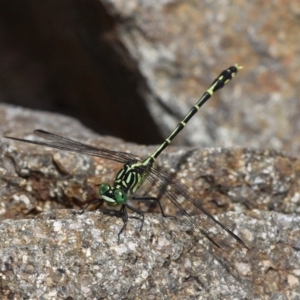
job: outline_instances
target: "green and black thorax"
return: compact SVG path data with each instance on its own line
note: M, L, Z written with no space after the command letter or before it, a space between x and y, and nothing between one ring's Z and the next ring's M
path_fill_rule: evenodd
M131 193L132 194L136 192L143 183L144 182L151 167L153 163L147 159L147 160L143 162L137 161L131 161L125 164L124 164L123 168L119 171L114 182L114 188L120 188L127 192Z
M110 205L114 205L125 204L131 194L134 194L144 182L146 179L154 162L154 158L150 157L143 161L133 160L126 162L118 173L116 177L112 187L108 184L100 184L99 192L103 199Z

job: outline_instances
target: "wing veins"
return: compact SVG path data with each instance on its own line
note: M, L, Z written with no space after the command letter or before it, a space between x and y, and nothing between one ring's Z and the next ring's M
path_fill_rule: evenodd
M72 152L89 155L91 156L98 157L123 163L138 157L130 153L120 152L109 150L104 148L100 148L78 142L46 131L40 130L35 130L34 133L37 137L38 136L50 142L39 141L35 141L24 139L7 136L4 137L15 140L29 143L44 146L67 151Z
M205 231L205 236L209 235L210 230L209 229L210 226L207 220L205 227L203 223L201 226L191 219L190 215L182 206L179 202L174 195L174 190L176 195L182 196L189 202L195 206L202 213L210 220L214 222L217 225L224 230L242 246L248 249L246 245L242 240L223 224L215 218L200 204L192 200L188 194L186 189L179 180L173 177L169 174L155 168L151 168L148 178L151 182L159 188L170 185L173 190L172 192L166 189L165 193L166 193L168 199L172 201L172 203L182 210L182 211L192 222L195 226L201 230L201 232ZM219 239L220 241L223 240L227 244L225 239ZM219 242L214 241L214 245Z

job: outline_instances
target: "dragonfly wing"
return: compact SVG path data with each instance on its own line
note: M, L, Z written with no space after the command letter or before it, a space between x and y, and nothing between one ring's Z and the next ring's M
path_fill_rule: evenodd
M59 135L42 130L34 130L35 135L42 138L48 141L36 141L6 136L4 137L11 139L38 145L54 148L61 150L83 154L102 158L112 160L117 162L124 163L130 160L137 159L135 155L128 153L109 150L104 148L100 148L85 144L66 138Z
M177 179L173 176L160 169L152 168L147 178L153 185L160 189L164 189L166 197L178 208L183 212L193 224L197 228L215 245L220 248L227 247L231 248L230 243L231 245L232 238L237 242L243 247L248 248L242 240L223 224L215 218L199 203L195 201L190 197L188 192L184 185ZM191 216L191 212L194 207L198 208L198 211L201 213L202 217L199 222L195 222ZM216 226L223 231L221 233L220 230L216 230ZM225 230L226 234L224 234Z

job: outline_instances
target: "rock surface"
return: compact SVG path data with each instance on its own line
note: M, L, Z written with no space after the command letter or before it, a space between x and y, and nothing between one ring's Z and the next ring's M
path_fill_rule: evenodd
M185 218L159 193L146 184L139 193L147 195L160 195L167 214L177 214L177 221L150 212L158 212L154 206L139 206L146 211L144 228L140 231L140 220L131 219L118 244L118 233L122 225L121 219L111 215L104 209L79 214L79 210L87 202L97 197L97 184L112 181L121 165L111 161L63 152L48 148L2 139L1 143L0 178L1 214L0 269L1 299L37 298L42 299L162 299L297 299L300 292L299 253L300 249L299 184L299 159L275 151L234 148L198 149L169 147L159 158L158 167L170 171L187 187L192 198L198 201L245 242L250 250L243 249L233 240L226 249L215 247ZM66 117L0 105L0 133L30 139L33 128L41 128L90 144L118 151L128 151L145 158L156 147L145 147L127 143L114 138L97 136L72 119ZM198 225L202 223L202 214L193 217ZM215 227L216 236L222 238L224 232Z
M35 219L21 220L7 220L0 223L1 237L0 251L1 281L1 299L142 299L271 299L296 299L300 292L299 283L299 258L300 220L299 216L287 215L271 212L260 212L245 214L229 213L223 217L232 219L236 224L236 230L250 246L249 252L234 249L229 253L213 252L201 235L181 218L177 224L156 215L147 215L143 231L139 231L140 223L132 219L118 245L117 233L123 223L118 219L96 212L86 213L82 215L75 214L72 210L53 210Z
M146 79L150 91L146 96L150 110L165 135L173 129L182 115L192 106L222 69L237 62L245 69L201 111L201 118L194 118L183 135L177 138L176 143L206 146L218 146L269 147L299 153L300 146L299 131L300 125L297 111L300 111L299 92L296 88L300 71L299 44L294 37L299 29L297 17L300 11L299 1L278 1L266 2L256 1L223 3L207 1L130 1L130 5L125 1L105 0L108 11L121 21L117 26L120 39L129 51L131 57L136 59L141 73Z

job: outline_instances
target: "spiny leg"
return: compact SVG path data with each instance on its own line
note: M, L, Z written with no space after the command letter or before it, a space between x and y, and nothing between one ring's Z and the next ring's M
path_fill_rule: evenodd
M165 214L164 210L163 209L159 198L147 196L132 196L131 199L132 200L150 201L156 201L156 203L158 203L160 209L163 217L168 218L175 218L173 219L177 220L176 216L173 216Z
M141 220L141 225L140 230L141 232L143 227L144 221L144 213L140 210L131 206L127 204L126 203L126 207L127 207L134 212L138 214L143 218L141 219L135 216L132 216L129 218L133 218Z
M123 231L126 227L128 222L128 216L127 212L126 207L125 205L122 205L120 211L121 214L122 212L122 217L123 223L124 223L122 228L121 229L118 234L118 243L120 243L120 236Z
M120 241L120 236L122 232L123 232L127 225L128 221L128 214L126 208L128 208L134 212L135 212L141 216L143 218L141 219L140 218L133 216L129 218L135 218L141 220L141 223L140 231L142 230L144 222L144 213L138 209L135 208L127 204L123 204L120 210L121 215L122 213L122 219L124 223L123 227L121 229L118 234L118 244Z

